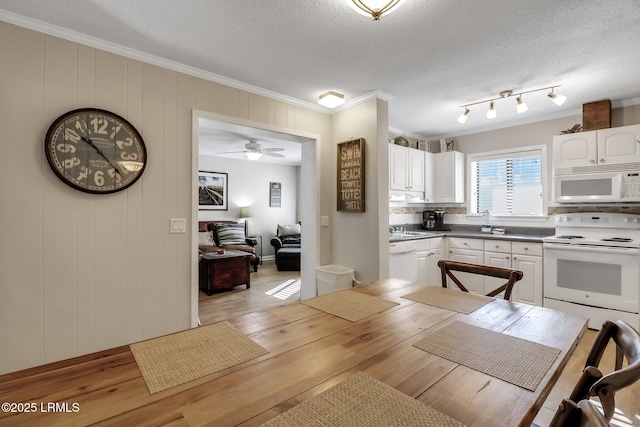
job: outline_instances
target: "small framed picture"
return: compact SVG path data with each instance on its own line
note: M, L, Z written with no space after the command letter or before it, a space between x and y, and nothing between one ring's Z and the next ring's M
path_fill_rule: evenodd
M210 172L204 171L199 171L198 184L199 210L228 210L228 177L227 173Z
M281 187L281 183L277 182L270 182L270 202L269 206L272 207L281 207L281 193L282 189Z

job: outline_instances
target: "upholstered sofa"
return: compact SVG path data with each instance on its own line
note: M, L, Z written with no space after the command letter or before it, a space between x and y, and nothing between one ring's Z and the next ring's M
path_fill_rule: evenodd
M199 253L213 252L220 249L245 251L252 254L251 262L254 272L257 271L260 259L256 252L255 247L258 240L246 237L246 225L233 221L199 221ZM230 229L230 233L226 233L221 237L218 233L218 224L223 228Z
M272 238L270 242L275 250L275 259L278 271L300 271L301 247L301 234L300 223L292 225L278 225L276 236Z

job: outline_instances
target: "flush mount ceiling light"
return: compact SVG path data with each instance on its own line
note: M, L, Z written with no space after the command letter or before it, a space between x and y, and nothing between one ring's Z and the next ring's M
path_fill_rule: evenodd
M387 15L397 9L397 7L401 0L348 0L351 7L357 12L364 16L371 17L374 21L378 21L383 14Z
M468 107L474 105L489 103L489 108L487 112L487 118L492 119L496 117L497 113L494 102L498 100L516 96L512 90L505 90L499 93L499 97L488 99L481 101L461 105L461 108L464 108L464 112L457 118L458 122L463 124L467 121L470 111ZM523 113L529 109L522 99L522 95L530 93L548 90L552 90L547 95L552 101L558 105L562 105L566 101L566 97L562 95L554 93L554 89L561 85L556 85L537 89L519 92L516 99L516 109L518 113Z
M344 103L344 95L333 91L329 91L319 96L318 104L319 104L329 108L334 108Z

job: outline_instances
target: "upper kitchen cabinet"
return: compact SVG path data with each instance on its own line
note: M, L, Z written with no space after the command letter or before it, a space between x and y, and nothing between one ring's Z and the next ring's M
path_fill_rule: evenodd
M402 192L404 195L408 192L415 193L420 193L415 195L420 197L424 197L425 185L425 152L420 150L409 148L394 144L389 144L389 159L390 169L389 173L390 179L390 190Z
M433 162L434 203L464 203L464 154L456 151L450 151L435 154Z
M598 147L598 163L607 163L612 164L638 162L640 161L640 125L634 125L600 130L597 131Z
M553 168L559 168L596 165L601 164L612 164L636 162L640 161L640 125L627 126L572 134L555 136L553 142Z

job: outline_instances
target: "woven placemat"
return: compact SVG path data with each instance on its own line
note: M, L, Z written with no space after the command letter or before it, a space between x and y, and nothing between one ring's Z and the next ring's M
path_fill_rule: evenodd
M328 389L316 396L294 407L263 425L265 427L346 427L381 427L404 426L445 427L463 427L461 423L438 411L361 372L359 372L344 381Z
M493 298L469 293L451 290L435 286L430 286L416 292L403 296L403 298L418 302L461 313L468 314L476 310L493 301Z
M462 322L455 321L449 325L436 331L412 345L420 349L516 385L532 391L536 389L560 353L559 349L489 330Z
M349 290L345 290L302 301L303 304L342 318L351 321L355 321L400 304L362 293Z
M151 394L155 393L219 371L258 357L269 352L247 337L226 321L129 345L131 350Z

